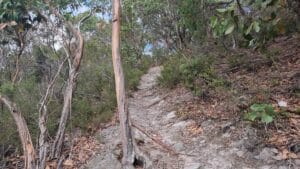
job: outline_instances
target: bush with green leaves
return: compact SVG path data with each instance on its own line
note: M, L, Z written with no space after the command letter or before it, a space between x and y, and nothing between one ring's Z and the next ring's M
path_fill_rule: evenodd
M254 121L258 119L262 122L268 124L272 122L278 113L275 111L274 107L270 104L254 104L250 106L250 110L249 112L245 114L245 119L252 121Z
M185 58L178 56L172 58L164 64L164 67L161 73L161 75L158 79L160 85L167 87L172 88L179 84L183 85L187 88L194 92L195 95L200 96L204 93L206 89L214 89L219 86L222 86L224 82L221 78L217 76L216 72L214 71L213 62L213 58L208 56L200 56L193 58Z
M210 25L213 31L214 38L226 38L226 36L233 35L234 37L239 36L248 42L248 45L254 47L265 43L266 41L275 37L279 34L285 33L289 23L296 19L286 17L289 10L285 3L283 4L277 0L261 0L259 1L251 1L249 2L245 1L240 4L236 2L229 3L226 7L217 9L215 15L211 17L210 21Z
M163 69L159 78L158 79L159 84L162 86L166 87L173 88L177 85L182 81L182 77L180 75L181 73L179 68L183 60L178 57L171 57L173 58L169 58L169 60L164 64Z

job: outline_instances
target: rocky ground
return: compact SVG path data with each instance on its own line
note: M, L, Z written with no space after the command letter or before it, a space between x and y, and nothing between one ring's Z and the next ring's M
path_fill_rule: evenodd
M178 105L184 106L188 101L192 102L194 98L190 92L183 89L179 89L175 92L167 91L156 86L156 78L160 75L161 67L152 67L147 74L142 77L138 91L134 92L129 100L129 110L133 125L134 137L138 147L138 152L143 155L143 164L136 163L136 168L167 169L299 169L300 165L299 154L293 153L288 150L282 150L263 143L259 136L260 132L248 122L243 121L239 118L206 118L198 121L190 118L179 118L178 114L183 113L178 110ZM82 169L120 169L121 165L119 160L121 155L121 142L119 138L119 130L117 125L113 125L99 131L99 139L103 145L101 149L95 157L82 167ZM212 110L203 110L208 112Z

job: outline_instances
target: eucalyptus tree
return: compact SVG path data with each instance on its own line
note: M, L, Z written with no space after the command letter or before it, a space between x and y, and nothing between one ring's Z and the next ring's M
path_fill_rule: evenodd
M131 131L129 114L126 102L125 83L124 76L121 59L120 50L120 37L121 23L120 19L121 11L121 5L120 0L113 0L113 6L112 29L112 58L114 70L115 78L116 93L117 97L118 111L120 122L121 133L122 145L123 154L122 163L124 169L129 169L133 168L134 158L134 154L133 139Z
M72 95L74 91L79 70L83 54L84 39L79 26L92 15L92 11L81 18L75 26L69 19L73 9L78 9L83 2L74 0L58 1L49 1L35 0L19 1L1 0L0 17L0 28L1 34L6 35L1 37L1 49L8 49L6 53L2 52L4 58L13 62L14 67L12 70L12 74L1 80L0 100L7 107L15 121L22 145L25 159L25 163L24 168L28 169L37 168L46 168L46 159L56 159L63 161L61 153L67 121L71 110ZM55 73L46 79L41 78L46 84L43 89L41 100L38 103L38 122L39 132L38 147L34 147L30 130L22 109L16 100L19 97L15 91L24 83L24 75L27 70L23 62L30 57L34 44L29 40L38 39L40 44L49 45L47 48L53 51L52 53L58 57ZM68 66L68 70L66 82L63 93L63 103L59 125L53 143L50 142L47 135L47 121L48 111L47 107L49 100L53 93L53 88L61 71L65 66L66 62ZM10 68L9 64L1 64L5 69ZM57 48L63 49L64 53L57 53ZM39 158L36 158L36 152L39 152Z

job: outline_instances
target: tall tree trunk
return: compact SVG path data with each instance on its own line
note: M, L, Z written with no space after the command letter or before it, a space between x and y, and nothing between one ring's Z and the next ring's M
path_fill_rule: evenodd
M64 101L63 108L61 112L59 127L56 134L55 140L52 147L51 156L49 157L54 158L58 158L60 157L63 144L64 136L66 125L69 115L71 107L71 104L73 92L74 82L75 78L74 75L70 75L69 80L68 78L67 86L64 93Z
M120 51L120 26L121 28L120 19L120 11L121 9L120 4L120 0L113 0L113 9L112 32L112 57L114 70L115 80L116 92L117 98L118 110L120 122L122 145L123 154L122 163L124 169L128 169L133 168L134 157L133 142L131 130L130 126L129 115L126 105L125 86L124 78L121 60Z
M84 40L81 33L80 32L79 28L75 29L73 25L72 27L69 23L69 28L75 36L77 41L77 46L76 44L77 49L73 55L74 56L71 56L73 59L69 69L69 75L67 84L66 88L64 92L64 99L63 108L61 114L59 126L58 130L56 134L55 140L53 144L50 157L53 158L58 158L60 157L64 138L65 130L67 122L71 109L71 105L73 93L76 83L78 73L83 54L84 42Z
M23 167L26 169L34 169L35 167L35 152L31 137L27 124L19 109L17 108L16 104L5 97L0 95L0 101L2 101L6 106L8 108L16 123L18 131L22 146L23 150L25 166Z

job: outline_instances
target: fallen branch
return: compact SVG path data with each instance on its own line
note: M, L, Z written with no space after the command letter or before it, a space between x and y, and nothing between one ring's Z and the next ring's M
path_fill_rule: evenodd
M139 126L135 125L137 124L132 123L131 125L138 130L148 137L153 141L162 147L166 150L170 152L171 152L171 154L175 155L179 155L179 153L178 153L170 146L166 144L162 141L147 133L147 131L146 131Z
M145 107L148 108L149 108L154 105L158 103L164 99L169 96L168 94L164 96L156 101L155 101L147 106Z
M135 128L141 132L149 138L154 142L165 149L165 150L169 151L172 155L178 156L181 155L193 157L196 157L196 155L194 155L183 153L179 153L175 151L177 150L175 150L169 145L168 145L162 141L158 139L157 139L153 136L152 136L149 134L148 134L146 130L145 131L142 127L135 125L137 124L132 123L131 126Z

